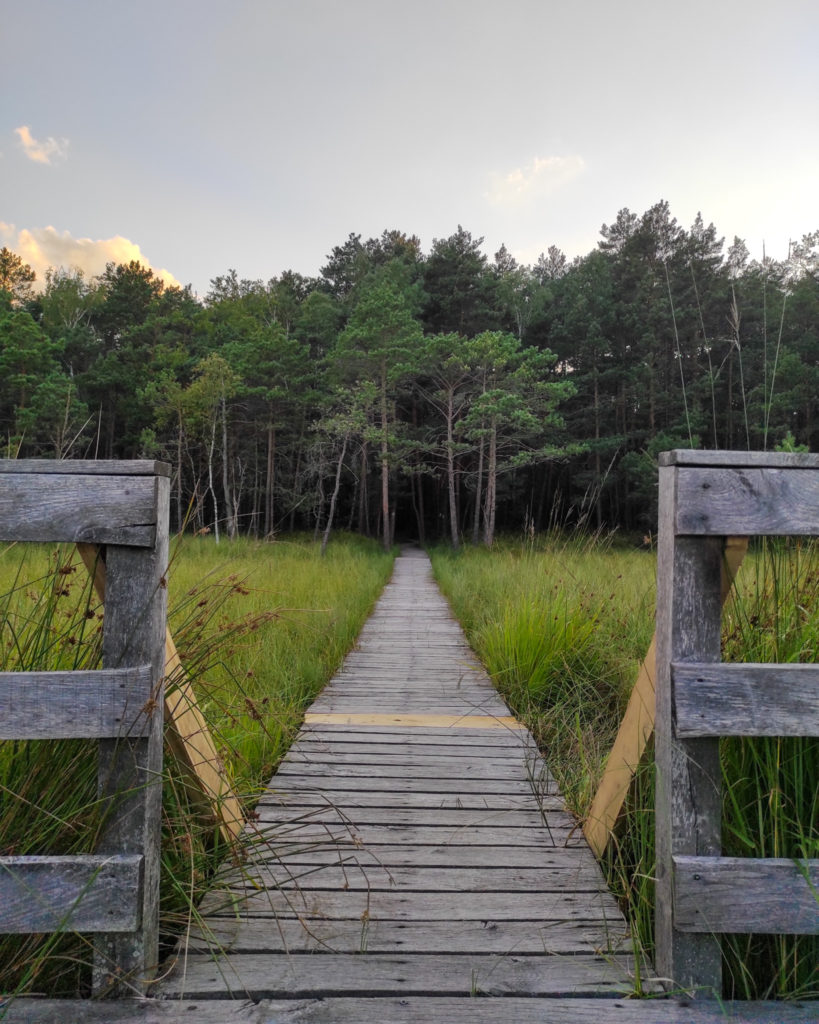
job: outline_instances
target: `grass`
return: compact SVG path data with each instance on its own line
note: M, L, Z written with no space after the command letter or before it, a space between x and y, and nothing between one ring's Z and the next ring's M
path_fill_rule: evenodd
M203 712L244 806L250 809L295 735L305 710L349 650L391 570L393 558L363 539L337 536L321 559L318 545L300 538L268 544L239 541L216 546L210 538L185 538L174 546L169 574L169 624ZM26 545L0 551L1 670L97 667L100 660L102 613L84 569L73 549ZM94 745L83 741L0 741L0 851L4 854L91 853L102 813L96 802L96 761ZM167 943L196 917L196 906L227 850L212 842L213 832L193 815L184 779L173 759L167 758L164 772L161 924ZM90 943L73 933L53 936L0 937L0 991L73 995L88 993Z
M491 550L432 551L435 574L476 650L513 709L530 726L571 809L580 821L588 813L636 675L653 633L655 559L649 552L619 547L605 539L552 535L532 542L504 541ZM725 855L799 857L819 856L819 739L757 740L721 740L724 781L723 842ZM725 608L723 624L723 658L737 661L815 661L819 644L819 551L815 545L770 541L748 556L739 577L738 591ZM650 957L653 950L654 873L653 768L650 749L629 793L618 833L603 865L627 915L636 942ZM734 936L723 939L725 994L733 999L819 996L819 941L814 937Z

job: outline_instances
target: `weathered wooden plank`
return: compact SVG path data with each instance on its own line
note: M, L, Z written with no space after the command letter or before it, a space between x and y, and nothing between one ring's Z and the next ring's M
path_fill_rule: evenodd
M506 828L541 828L543 824L543 813L532 801L528 809L447 808L341 807L328 804L300 808L275 806L268 802L257 804L258 822L265 824L279 821L283 824L350 824L356 828L365 824L413 826L482 826L491 825ZM577 822L568 814L557 809L550 812L547 819L553 827L574 828Z
M512 777L522 769L527 773L532 757L528 759L522 750L517 756L494 756L488 752L467 758L458 758L446 753L426 753L415 750L403 749L395 753L372 753L362 748L352 751L327 753L320 750L305 752L300 748L291 748L282 764L293 765L312 765L318 769L324 765L343 767L399 766L408 767L421 764L439 766L443 770L474 772L477 767L495 772L509 771Z
M159 959L158 928L162 783L164 678L167 589L165 581L168 563L169 478L160 476L154 479L155 505L151 513L156 525L154 544L149 550L112 544L106 550L106 605L103 636L103 662L106 667L126 667L150 663L156 684L150 734L141 739L100 740L98 763L98 793L109 806L96 851L101 854L143 854L144 860L139 931L106 933L95 939L94 991L124 994L123 978L128 978L128 993L139 992L150 983Z
M164 983L166 995L206 999L215 994L244 995L255 1000L265 998L328 998L366 992L369 998L397 995L504 996L514 993L519 996L628 995L634 987L626 967L615 960L581 954L570 958L521 956L512 954L479 956L419 954L409 957L404 955L308 954L284 953L277 955L233 955L228 978L210 957L195 954L187 957ZM361 939L366 950L366 934Z
M586 847L489 845L483 846L459 846L451 844L368 844L365 848L355 844L344 846L331 842L326 836L324 841L283 847L275 841L275 835L266 843L263 831L254 836L253 863L256 867L269 863L296 868L301 865L339 865L366 870L377 868L398 866L471 868L503 863L507 868L522 867L536 867L546 871L557 868L562 870L575 868L579 873L585 866L597 864Z
M677 535L816 535L819 531L819 473L776 468L714 468L688 468L679 471L678 497L674 526Z
M599 867L591 861L580 864L575 859L559 867L545 867L514 868L497 866L465 867L461 865L446 867L392 867L376 864L367 867L347 868L336 865L291 865L274 862L242 868L232 867L217 879L218 886L240 891L250 888L297 888L303 890L326 890L458 892L548 892L570 890L577 892L596 892L600 890L602 881Z
M683 987L714 995L721 993L721 950L714 936L676 932L673 920L673 855L713 856L721 853L721 776L718 741L709 739L680 740L673 735L671 662L684 661L720 661L720 633L722 537L676 537L675 519L679 504L680 477L695 471L671 466L660 469L660 497L657 581L656 716L655 730L656 794L656 963L658 974ZM721 534L744 533L727 525Z
M800 469L819 469L819 455L808 453L795 453L690 449L678 449L659 454L659 466L751 468Z
M739 858L674 856L674 921L680 931L718 933L726 932L747 933L819 934L819 859L804 861L781 859L749 859Z
M239 900L234 893L214 893L207 898L207 917L239 913L254 917L295 917L299 919L341 919L361 921L364 914L367 920L420 921L470 921L505 920L538 922L575 920L600 923L601 932L606 921L617 921L621 914L612 895L607 892L549 892L545 893L493 892L484 893L359 891L352 890L328 891L292 890L275 890L249 891Z
M533 748L528 749L522 741L494 743L495 732L487 738L476 737L478 743L443 743L424 741L424 737L413 742L406 740L383 742L379 738L359 736L358 742L345 742L329 738L319 739L309 739L304 734L299 737L289 750L294 753L308 758L312 756L347 756L354 753L360 753L369 756L392 757L409 752L412 756L424 756L470 758L485 755L494 760L503 759L521 760L535 752Z
M525 781L528 776L523 763L516 770L506 766L500 767L491 763L471 762L465 766L450 765L439 762L429 764L419 760L415 762L408 761L401 765L385 765L380 767L376 765L328 764L283 761L277 773L277 782L291 774L304 778L326 777L330 779L353 778L372 778L377 779L396 778L439 779L446 771L450 784L463 779L481 779L501 781Z
M543 824L535 828L505 828L501 826L450 825L426 825L419 827L407 825L382 825L366 823L351 823L335 826L324 825L317 823L265 825L263 821L258 824L257 828L264 828L267 842L274 842L283 857L288 846L333 841L342 849L350 846L391 845L398 843L427 846L443 845L460 846L540 846L546 848L561 846L585 845L585 841L576 834L574 822L569 827L562 818L555 824L551 823L552 814L547 813Z
M291 774L279 772L274 778L271 785L273 792L326 791L351 791L362 790L366 792L388 791L397 793L421 790L426 792L446 794L466 793L507 794L514 796L533 793L530 779L459 777L441 778L434 773L429 773L424 778L408 776L407 772L383 774L381 776L348 774L344 775L318 775L295 771ZM544 777L543 793L556 793L553 780Z
M171 477L171 467L169 463L150 460L60 460L35 459L0 459L0 474L62 475L123 476L129 477L150 476Z
M296 1022L306 1005L303 1001L287 1001L280 1011L271 1010L272 1016L267 1016L267 1010L245 999L213 999L196 1001L176 1000L164 1002L160 1000L125 998L118 1000L79 1000L43 998L22 998L10 1000L7 1010L0 996L0 1014L5 1024L271 1024L275 1021ZM312 1006L323 1006L317 1000Z
M442 728L511 729L525 729L523 725L507 716L491 716L467 709L460 712L456 709L453 713L431 715L408 712L400 713L359 712L342 710L319 712L309 712L305 717L306 724L311 725L323 724L362 725L390 725L434 727Z
M674 695L675 732L678 737L710 736L819 736L819 665L793 664L714 664L676 663L671 666Z
M189 1001L123 1000L116 1003L44 999L16 999L5 1019L9 1024L164 1024L302 1024L416 1024L433 1021L437 1024L497 1024L501 1021L512 1021L516 1024L816 1024L816 1004L769 1002L749 1003L721 1002L717 1005L683 999L642 1000L615 998L531 998L519 997L485 998L397 996L384 998L354 997L301 1000L264 1000L257 1004L244 998Z
M520 730L498 730L483 734L473 729L453 727L445 730L420 727L382 726L351 726L332 723L314 726L306 723L299 734L297 742L350 744L371 742L412 745L417 743L468 749L475 747L491 749L505 749L510 747L515 750L534 746L534 742L528 732Z
M430 793L419 791L406 792L357 790L346 791L320 790L275 791L268 789L261 796L257 806L269 805L285 809L305 809L311 807L335 807L348 814L354 814L360 808L415 808L436 809L453 808L476 811L530 811L536 808L540 810L560 811L565 809L564 801L558 795L545 795L535 805L531 792L526 792L523 796L515 797L503 794L465 793L452 794Z
M151 476L65 475L7 472L0 476L0 520L3 539L13 541L61 542L78 541L152 548L156 535L157 512L156 489L159 478Z
M139 927L139 899L143 861L141 855L125 856L58 856L0 857L0 933L31 933L61 931L95 932L132 931Z
M578 921L524 922L486 919L479 921L388 921L370 919L367 926L365 947L369 953L448 953L455 954L510 953L547 956L570 956L584 954L627 954L631 949L630 937L622 922ZM228 958L234 954L276 952L360 952L362 944L362 920L309 920L283 918L272 926L270 918L213 917L192 927L187 942L191 951L223 951Z
M0 672L0 739L105 738L148 735L152 727L150 717L143 709L150 708L153 692L151 665L131 668L57 672Z

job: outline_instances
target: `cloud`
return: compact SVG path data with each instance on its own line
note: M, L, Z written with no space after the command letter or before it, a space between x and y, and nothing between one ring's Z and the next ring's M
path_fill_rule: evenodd
M490 176L490 188L483 196L494 205L514 205L550 194L573 180L583 173L586 165L584 159L578 155L537 157L523 167L516 168L504 175L496 173Z
M15 129L15 133L19 136L21 145L27 157L32 161L45 164L51 164L53 158L66 159L69 142L66 138L58 140L52 137L48 137L43 141L36 140L32 135L29 127L25 125Z
M151 268L157 276L168 286L179 286L179 281L166 269L154 267L141 251L139 245L120 235L105 239L75 238L67 231L60 233L52 225L44 228L22 229L17 233L12 225L0 222L0 238L30 265L37 275L37 285L44 282L46 269L50 267L78 267L89 277L101 274L108 262L127 263L133 260Z

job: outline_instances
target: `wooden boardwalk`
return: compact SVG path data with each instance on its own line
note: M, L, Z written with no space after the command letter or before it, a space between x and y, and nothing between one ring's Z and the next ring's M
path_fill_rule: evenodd
M229 996L255 1000L351 997L622 996L634 990L634 975L625 923L573 819L566 812L530 735L510 714L470 650L432 578L429 560L419 551L400 556L393 576L343 668L311 707L302 730L258 806L257 837L249 863L224 871L223 886L201 907L204 920L160 990L165 998L205 999Z
M157 999L97 1003L19 999L5 1019L40 1024L74 1021L131 1024L222 1024L426 1024L531 1024L697 1024L725 1019L752 1024L781 1024L812 1019L803 1009L775 1004L720 1004L627 999L636 984L626 925L579 830L566 811L529 733L514 720L476 660L433 581L427 556L410 550L398 559L393 577L345 664L311 708L297 740L258 805L246 864L225 866L219 887L201 906L203 919L158 987Z

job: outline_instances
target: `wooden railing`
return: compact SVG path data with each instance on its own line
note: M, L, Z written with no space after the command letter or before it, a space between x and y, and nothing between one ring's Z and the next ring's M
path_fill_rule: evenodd
M670 983L708 996L721 994L720 933L819 934L819 860L728 858L721 856L721 777L718 736L819 736L819 665L720 664L720 615L726 538L760 535L819 536L819 455L677 451L661 455L656 655L656 916L657 972Z
M97 992L138 992L150 979L158 960L158 915L166 618L166 571L168 563L169 470L165 464L152 462L58 462L0 460L0 539L11 541L68 542L104 545L106 582L102 669L97 671L0 673L0 739L89 738L99 740L98 791L106 809L100 838L93 856L0 857L0 933L72 931L92 934L95 952L94 987Z

